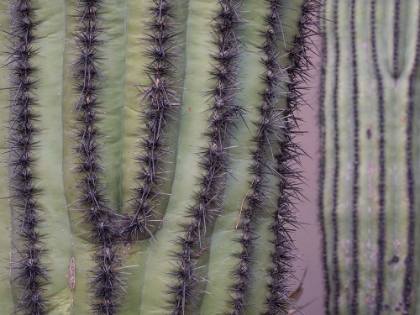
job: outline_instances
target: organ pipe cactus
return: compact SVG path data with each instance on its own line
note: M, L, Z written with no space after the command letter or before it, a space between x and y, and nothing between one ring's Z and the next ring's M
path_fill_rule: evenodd
M325 4L325 39L323 53L325 61L323 71L320 118L321 132L320 191L320 220L323 239L323 258L326 294L324 303L328 314L419 314L419 275L416 267L419 263L417 218L418 200L415 193L419 187L418 144L419 99L418 69L420 60L419 13L420 5L418 1L386 1L328 0Z
M294 205L299 198L300 173L296 165L302 152L295 140L299 125L297 110L303 105L302 90L311 65L307 54L311 47L320 5L315 0L230 0L50 1L13 0L0 3L0 23L5 35L1 39L4 48L0 116L6 120L1 129L3 165L1 175L0 221L3 279L0 285L2 313L26 314L286 314L296 307L290 281L293 273L291 263L295 254L292 233L297 224Z

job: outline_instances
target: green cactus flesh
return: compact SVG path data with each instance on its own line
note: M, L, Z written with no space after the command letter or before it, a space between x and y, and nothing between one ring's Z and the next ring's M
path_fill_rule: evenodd
M296 224L293 204L299 199L300 174L296 167L301 150L294 141L299 121L294 115L303 101L302 85L311 66L307 55L320 6L317 1L291 0L280 1L228 0L171 1L167 0L113 1L87 0L78 1L13 0L0 3L0 26L6 35L0 39L8 52L1 57L6 67L1 68L1 116L8 120L0 130L4 165L0 170L1 245L3 250L0 306L3 313L40 314L286 314L294 307L289 280L293 273L291 265L295 252L291 235Z
M418 314L418 275L413 268L419 263L417 243L415 211L418 200L413 196L418 184L418 130L418 71L420 57L419 16L419 1L358 1L354 0L338 1L325 1L325 58L323 88L321 100L321 166L320 217L324 234L323 248L326 285L325 306L328 314Z

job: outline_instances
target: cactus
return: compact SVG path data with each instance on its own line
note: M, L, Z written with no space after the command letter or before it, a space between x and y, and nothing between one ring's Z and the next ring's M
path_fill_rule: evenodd
M321 141L319 216L323 240L322 247L326 294L324 303L328 314L418 314L418 275L415 267L418 263L417 247L416 210L418 203L415 192L418 187L418 143L416 139L418 111L418 69L420 58L420 6L418 1L385 1L329 0L324 3L325 39L323 51L324 59L320 113Z
M0 117L8 117L0 130L4 165L0 170L1 238L3 279L0 283L2 313L39 314L285 314L296 308L290 281L293 277L292 262L296 253L292 235L297 224L294 205L300 197L299 184L302 180L297 165L302 152L295 140L300 121L295 114L303 102L303 86L312 65L307 55L312 45L320 4L314 0L261 1L247 0L182 1L160 0L122 1L85 0L76 1L13 0L0 3L0 25L5 34L1 40L4 47Z

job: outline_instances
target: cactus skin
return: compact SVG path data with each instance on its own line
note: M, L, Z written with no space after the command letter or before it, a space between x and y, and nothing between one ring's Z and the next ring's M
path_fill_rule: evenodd
M101 51L104 42L99 35L104 31L100 26L103 22L101 18L101 0L83 0L78 2L76 9L77 30L73 34L76 45L76 58L71 66L75 82L74 90L77 94L77 99L73 109L76 114L77 128L74 136L76 144L75 149L75 155L79 158L74 171L79 174L80 178L76 185L75 189L78 193L78 205L84 212L83 218L89 227L87 228L91 235L90 241L94 246L93 258L95 265L91 271L92 277L89 284L94 301L91 310L93 314L116 314L122 294L119 289L124 286L118 270L121 266L121 262L116 244L119 239L113 223L117 218L111 211L105 191L105 186L102 182L100 174L104 168L100 163L100 154L101 146L98 140L102 133L97 126L100 95L101 66L99 63Z
M298 159L293 143L293 112L301 102L293 71L307 71L286 54L309 44L302 40L298 46L294 40L312 21L302 19L302 6L316 1L292 0L260 3L254 0L232 1L170 1L171 7L165 0L117 1L57 1L39 0L32 3L38 24L34 31L36 39L30 65L35 68L37 105L30 109L36 114L32 171L35 188L43 188L37 196L37 204L42 205L42 221L36 228L43 240L41 266L49 275L41 274L42 281L41 299L34 299L38 293L27 296L17 282L0 281L1 309L19 314L223 314L231 311L238 257L232 254L242 251L241 232L245 216L239 216L242 200L248 209L255 187L249 188L256 174L250 170L258 144L257 137L261 112L258 108L267 87L267 68L259 61L267 56L262 51L268 24L265 18L276 9L283 28L276 35L278 55L273 53L283 75L276 78L284 93L275 96L275 109L265 118L273 120L277 134L271 134L260 154L266 162L261 173L266 178L264 204L253 220L255 251L250 262L251 276L239 308L231 314L287 313L290 308L288 280L294 271L287 265L296 252L287 234L294 228L293 200L288 200L286 190L298 193L294 185L300 175L289 168ZM13 179L8 183L13 170L13 155L8 147L2 147L10 155L8 168L0 170L1 192L0 207L2 214L0 239L7 264L1 259L5 279L17 277L23 269L15 264L22 244L14 232L19 231L19 214L13 206ZM179 257L173 254L181 249L177 241L186 236L185 227L195 227L190 211L195 210L201 188L210 192L210 211L214 214L207 226L194 231L195 244L202 242L203 248L194 247L188 255L197 280L192 289L197 295L186 299L172 290L178 286ZM5 79L11 72L0 68L4 89L0 95L5 107L0 109L2 115L13 119L14 111L7 108L15 85ZM233 64L217 56L227 48L214 43L225 29L235 33L227 41L233 49ZM164 62L169 69L164 75L154 72L157 53L178 51ZM214 164L209 142L220 140L220 150L225 151L223 163ZM166 101L165 124L156 130L153 119L162 114L153 107ZM233 20L237 26L227 29L221 17L226 6L233 6ZM217 95L219 91L229 105L221 111L225 118L222 125L218 125ZM6 3L0 3L0 25L6 32L9 24ZM170 83L166 93L148 93L158 80ZM144 172L159 159L159 167L154 169L159 180L148 181ZM163 140L156 151L147 150L150 136ZM0 131L5 142L13 138L8 121ZM214 69L223 70L226 65L233 76L225 81ZM36 302L42 309L20 309L26 301ZM207 186L206 178L214 175L212 167L217 169L217 183ZM280 224L278 212L285 209L291 219ZM163 47L156 40L168 35L168 46ZM287 267L278 274L272 260ZM140 225L132 221L143 215L144 220ZM138 41L146 33L150 41ZM286 302L277 306L278 295ZM166 34L160 27L172 26ZM149 20L159 23L150 28ZM224 92L218 86L226 83ZM242 14L249 23L242 23ZM161 24L162 15L168 24ZM310 13L316 15L316 5ZM199 218L203 226L207 219ZM286 246L281 241L287 237Z
M416 1L403 2L398 0L385 2L374 0L367 1L352 0L344 1L326 0L325 5L325 53L324 76L320 116L322 140L320 186L320 215L325 247L324 271L327 276L325 286L327 292L325 302L327 314L418 314L418 279L416 268L418 261L416 237L416 207L418 203L415 193L418 182L418 144L415 139L418 98L415 87L418 87L418 71L420 55L420 22L419 17L420 3Z

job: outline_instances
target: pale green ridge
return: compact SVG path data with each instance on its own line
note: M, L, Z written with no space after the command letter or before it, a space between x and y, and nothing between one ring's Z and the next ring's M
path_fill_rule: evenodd
M0 153L2 153L0 157L1 166L0 171L0 211L1 215L0 226L0 245L3 250L0 259L0 294L2 298L0 301L0 309L9 314L13 311L14 303L9 282L10 278L10 262L13 249L11 245L12 210L10 206L10 198L9 183L8 154L7 140L9 133L8 127L9 123L6 121L10 115L10 109L9 109L11 93L7 89L10 85L8 79L10 75L8 68L3 66L7 62L8 54L2 53L0 57L2 67L0 67L0 88L5 89L0 91L0 124L3 128L0 128ZM8 12L9 8L7 2L0 2L0 29L4 30L8 28L9 24ZM4 52L10 43L3 34L0 38L0 45Z
M378 49L379 66L382 73L384 86L385 124L386 193L386 229L385 276L384 314L393 314L401 306L405 267L404 262L407 252L408 206L407 202L406 169L406 108L408 101L408 77L410 71L406 68L397 80L394 80L386 65L392 57L393 45L390 35L393 30L393 10L388 9L393 6L393 1L388 1L388 5L378 6L377 19L377 47L386 47L387 49ZM417 29L417 19L411 19L409 15L399 21L405 26L404 30ZM405 59L408 63L412 63L414 59L414 43L413 43L410 57ZM389 263L395 256L400 260L396 263ZM400 37L405 37L404 31L400 33ZM419 11L413 11L415 15ZM407 45L406 49L411 48Z
M386 235L385 233L386 244L384 273L385 277L384 306L384 314L392 314L395 307L397 307L401 296L399 288L397 290L395 281L404 281L403 277L405 268L403 260L395 264L387 264L394 256L401 257L405 257L406 237L406 233L398 234L398 227L400 226L407 232L406 220L402 221L403 216L407 214L406 192L405 141L405 124L401 124L400 120L405 113L398 109L397 103L404 106L407 102L407 94L408 88L400 85L406 85L407 82L402 81L394 81L391 74L388 69L387 64L392 63L393 43L390 35L393 30L393 1L387 1L387 5L378 7L377 13L377 45L387 49L378 49L379 66L383 76L384 86L385 128L386 189L385 209L386 221ZM399 270L403 270L397 277L396 273Z
M364 263L359 265L359 278L364 280L359 282L359 289L362 293L358 295L359 307L359 312L366 314L374 308L377 264L376 262L377 252L378 222L377 218L378 208L377 195L378 179L378 152L376 143L379 135L378 124L378 110L377 85L375 81L371 79L375 76L372 61L371 62L372 51L370 33L370 23L369 14L363 14L366 10L366 5L360 1L356 1L356 23L359 27L356 34L358 84L359 90L358 104L359 112L359 195L358 201L359 209L359 260ZM361 29L366 31L358 31Z
M77 205L78 191L74 189L79 178L74 169L78 160L74 152L75 142L75 116L74 105L77 99L77 93L74 89L75 81L72 76L71 64L75 59L75 43L72 33L76 30L77 24L74 17L77 1L66 1L66 10L67 14L66 25L66 37L63 70L65 74L63 80L63 99L62 104L63 114L62 118L63 124L64 145L63 174L65 189L64 193L67 201L67 209L72 225L72 254L75 259L76 273L76 285L72 296L70 314L87 314L91 307L91 299L88 291L91 274L94 264L91 257L93 248L88 241L90 234L87 230L88 226L83 222L82 213ZM120 49L109 43L112 36L119 38L124 19L123 12L116 10L119 14L112 17L105 17L114 21L110 24L105 20L102 25L107 31L100 37L108 42L101 47L103 60L100 68L104 80L99 98L102 103L102 111L100 126L102 133L104 124L109 126L116 122L106 120L111 116L104 113L122 106L118 101L118 91L121 87L121 79L115 71L115 63L109 62L108 53L113 58L117 50L120 54ZM108 154L114 157L119 155L119 146L112 141L104 137L99 140L103 146L104 150L102 155ZM118 195L118 181L113 179L106 192L111 188L111 206L116 206ZM101 11L105 15L115 9L116 2L103 4ZM109 97L107 84L114 85L110 89L114 88L113 96ZM117 135L106 132L112 137L120 139L119 128L116 128ZM109 153L105 149L109 141L114 153ZM106 171L102 173L102 181L104 184L109 167L107 166ZM69 261L66 265L69 274ZM103 159L101 164L108 163ZM125 47L120 41L120 47Z
M122 125L123 130L121 170L121 200L120 211L132 213L132 209L128 201L133 197L133 193L132 189L138 185L134 179L139 169L138 163L134 159L141 151L137 146L142 135L141 128L144 124L141 118L143 108L139 104L142 88L149 84L149 78L144 75L144 66L151 61L142 55L147 45L141 39L146 31L145 28L145 18L148 13L147 8L151 5L150 1L145 0L133 2L127 0L126 7L126 50L125 65L124 92L123 97L124 105L123 109L124 122Z
M34 153L37 160L34 164L35 186L43 190L37 198L38 203L43 209L42 217L44 221L39 230L41 234L46 234L43 238L46 254L43 259L44 266L48 269L51 284L47 285L44 295L49 298L49 302L51 306L50 314L62 314L61 309L67 309L71 302L68 274L71 254L70 223L67 215L66 202L64 198L63 186L55 183L61 183L62 173L63 148L61 95L62 91L62 81L57 78L62 78L63 44L63 32L65 25L61 15L56 12L64 12L64 1L58 1L52 2L44 0L39 0L36 4L38 8L36 12L36 20L41 22L37 27L35 31L37 39L35 46L39 51L31 60L32 64L39 69L34 75L40 80L35 93L39 105L34 106L34 111L39 115L38 120L34 123L39 133L34 137L34 141L38 141L38 147ZM53 307L60 300L60 310Z
M339 236L338 248L341 292L339 301L340 307L340 314L349 314L349 307L342 303L345 301L349 301L351 297L347 288L351 286L352 268L353 268L351 251L352 247L352 236L351 232L352 224L352 207L353 163L353 134L346 131L353 130L354 124L353 120L352 97L352 91L351 54L350 29L350 23L349 19L339 18L338 22L339 32L339 45L340 53L339 76L338 115L339 140L340 148L339 155L340 163L338 184L339 188L338 192L337 213L339 229ZM350 1L346 0L344 1L339 1L339 17L345 15L349 11L350 5Z
M130 111L125 111L124 94L124 88L126 88L126 61L129 56L127 50L126 26L127 20L127 6L125 0L118 0L116 1L108 1L101 6L100 13L100 17L103 19L102 26L105 32L102 38L107 42L101 47L103 58L100 65L100 71L104 78L101 88L101 92L99 96L101 101L101 106L98 117L100 120L97 125L103 136L100 140L103 146L102 149L100 162L105 169L102 175L102 182L107 185L106 193L109 200L109 206L115 211L121 208L121 182L123 179L120 175L120 165L122 165L122 142L124 138L123 127L126 121L133 123L133 118L130 119ZM133 113L136 119L138 120L137 114ZM136 57L137 62L141 61Z
M62 114L63 126L63 141L64 145L63 152L63 171L64 191L67 202L67 209L74 235L87 239L88 235L83 233L86 227L81 222L82 211L78 207L77 203L78 193L75 189L78 177L74 170L78 162L74 149L76 145L75 138L75 133L76 127L74 106L77 100L77 92L74 90L75 82L72 75L71 66L75 59L75 42L72 34L76 29L77 24L74 17L76 3L71 0L66 0L66 10L67 14L65 32L65 46L63 68L64 75L63 80Z
M238 259L232 255L240 252L242 247L240 243L235 240L241 237L240 221L236 230L242 203L246 195L250 196L253 191L249 189L252 181L249 169L252 162L251 149L256 147L252 140L257 131L257 127L252 123L260 118L256 107L260 105L261 100L258 93L263 90L264 86L259 76L264 72L264 68L260 62L262 56L259 48L264 42L260 32L264 32L266 27L263 23L257 24L257 20L262 21L267 11L267 6L246 0L242 9L243 19L250 22L244 24L240 33L243 48L241 65L246 65L241 68L238 79L241 84L241 91L239 95L239 103L248 111L244 116L246 125L242 122L237 122L238 130L233 130L235 138L231 142L231 146L237 146L231 149L232 160L230 164L230 169L232 176L228 176L223 209L221 215L217 220L213 231L210 250L208 281L202 304L202 314L223 314L223 311L230 310L230 295L234 295L230 287L234 282L232 272L237 269Z
M187 223L192 219L186 218L188 206L193 204L193 193L199 189L197 178L202 171L198 164L200 160L199 153L208 146L207 139L203 134L208 126L208 110L207 98L203 93L210 88L209 75L211 61L208 48L212 38L210 33L211 27L211 18L217 13L218 7L217 3L210 3L206 1L191 1L189 4L186 40L186 76L184 82L183 108L181 115L181 124L178 145L177 162L173 186L162 229L156 233L157 242L151 244L150 255L148 261L148 266L154 266L147 269L145 277L145 289L140 310L140 314L169 314L169 303L174 297L165 294L175 279L168 274L177 265L172 256L173 251L180 250L180 245L173 245L176 238L184 235L184 231L178 224ZM205 269L199 272L205 273Z
M77 95L73 88L75 82L72 76L71 67L71 63L75 58L75 43L71 33L76 29L76 22L74 17L76 2L69 0L65 0L65 40L64 44L65 48L62 67L63 68L62 97L62 110L63 154L62 167L63 171L64 195L67 203L66 208L71 224L71 253L75 261L75 289L72 293L71 300L71 307L68 312L62 314L87 314L90 307L90 300L88 290L89 272L93 267L93 263L91 259L92 249L87 241L89 234L85 232L86 227L82 222L82 212L77 207L77 192L74 188L77 181L77 176L73 170L76 165L77 161L74 151L75 144L74 139L75 118L74 105L77 99ZM70 260L67 265L69 269Z
M123 191L124 187L123 182L123 165L126 165L123 163L124 153L123 151L124 147L124 122L126 117L130 117L130 115L126 116L125 112L125 108L128 101L130 101L125 99L127 84L127 62L128 64L127 57L127 52L129 48L128 45L128 34L129 12L128 8L129 6L129 1L125 0L125 15L126 17L124 23L124 30L125 46L126 50L124 52L124 73L122 81L122 91L123 89L122 98L122 102L123 102L121 110L121 115L122 123L120 124L121 128L120 127L121 132L120 151L120 164L118 165L119 173L119 196L116 211L121 213L123 208Z
M122 90L123 106L121 110L124 121L121 125L121 151L119 188L120 192L120 203L118 209L120 212L126 206L127 194L131 194L131 190L135 185L133 178L137 169L134 159L136 142L139 138L137 132L141 123L139 120L138 105L136 102L138 90L131 85L137 83L138 77L142 70L141 68L145 61L139 52L142 47L139 41L139 36L142 25L142 17L146 14L145 5L145 1L139 1L135 2L126 0L124 6L125 11L124 32L125 42L124 74ZM126 292L121 307L121 314L138 314L138 306L142 291L148 246L148 242L142 242L124 248L122 256L126 269L122 270L125 274L126 284L125 288Z
M128 201L132 196L132 189L137 185L133 179L137 174L139 168L134 158L139 152L137 145L142 135L139 129L145 124L141 119L141 110L144 109L137 100L142 96L139 93L145 85L149 83L149 78L144 75L144 65L151 61L142 55L146 46L141 40L146 31L145 26L145 19L148 13L147 8L151 5L150 1L144 0L140 1L127 1L125 6L126 12L125 28L126 46L125 70L124 77L123 96L124 106L122 110L124 118L123 129L121 171L121 199L123 212L133 213ZM147 258L150 250L149 239L129 245L124 249L122 257L127 268L121 271L128 273L125 275L126 283L126 298L122 301L121 314L124 315L139 314L139 306L142 300L144 280L144 275L147 269ZM136 87L132 85L141 85Z
M405 260L407 256L408 244L410 241L407 237L409 223L409 212L407 179L406 150L407 137L406 133L407 125L407 111L409 104L409 96L410 76L413 71L416 55L416 48L419 29L418 28L419 17L418 15L420 3L417 1L414 3L403 2L401 8L402 19L400 21L400 48L403 43L403 48L399 50L399 59L403 58L402 66L400 69L400 75L395 81L391 80L390 85L393 86L389 89L394 92L390 107L394 110L394 114L395 128L397 132L392 132L393 139L391 139L393 146L394 158L393 165L398 163L402 166L393 174L393 191L395 191L397 199L393 206L396 220L393 223L394 230L393 243L393 255L399 258L399 262L392 267L393 278L391 283L392 289L390 295L390 314L400 309L403 301L402 293L404 289L404 282L406 269L405 264ZM413 148L413 161L415 161L416 144L415 139L412 144ZM416 251L413 263L416 269ZM413 124L418 126L418 121L414 119ZM414 284L412 294L416 292ZM413 134L414 140L417 134ZM413 170L417 170L416 165ZM415 277L416 271L413 272ZM415 229L419 229L416 225Z
M125 121L123 125L124 135L122 146L121 183L125 183L121 188L121 212L133 213L133 208L130 201L133 197L133 188L141 184L141 180L133 179L141 170L135 158L143 152L143 148L139 147L140 140L145 136L143 129L145 127L144 114L149 105L149 99L143 99L143 90L150 86L150 79L145 72L145 67L151 60L143 55L151 44L143 39L151 32L146 26L152 17L149 11L151 1L142 1L135 3L129 3L129 18L127 22L127 49L124 103L124 110ZM169 199L175 171L176 163L177 141L179 134L180 106L167 113L168 125L163 128L163 132L166 138L165 150L169 152L161 157L166 174L162 175L163 179L162 184L154 189L161 194L151 202L156 215L154 224L148 228L154 233L159 225L159 221L164 215ZM175 38L177 46L174 50L180 55L172 60L176 68L174 75L174 81L171 85L171 89L177 91L182 98L185 57L184 51L185 47L185 24L187 10L183 1L175 2L174 10L176 15L173 22L177 28L176 32L180 33Z
M127 41L126 82L124 99L126 106L124 110L130 112L128 123L124 123L124 129L122 173L124 185L122 187L123 212L131 213L132 209L127 201L133 196L130 188L136 185L132 177L139 171L138 165L133 158L142 151L137 146L141 136L140 128L145 124L141 116L147 105L146 101L138 101L141 96L140 91L150 83L150 79L144 75L145 65L151 61L142 55L149 44L140 39L148 31L146 27L149 13L146 9L150 5L150 1L128 2L127 21ZM153 242L147 234L148 239L128 246L124 251L124 262L128 267L126 271L140 276L127 276L127 299L123 302L121 314L128 314L139 313L144 294L149 290L145 285L145 276L151 251L151 244ZM156 189L163 193L155 202L154 209L158 215L154 220L161 220L165 212L170 196L173 181L179 131L179 123L174 116L180 109L176 109L170 115L175 119L164 131L167 137L167 150L171 152L164 156L166 174L164 183ZM180 90L182 96L182 91L186 57L184 53L185 47L186 22L188 14L188 1L178 1L176 5L176 17L174 21L179 29L180 34L176 37L180 56L173 61L177 68L175 75L174 89ZM161 227L165 226L165 220L162 220ZM159 222L153 224L159 228ZM156 232L156 228L151 231ZM137 87L131 85L139 85Z
M242 202L246 195L252 194L249 188L252 177L248 169L252 162L249 149L256 146L252 139L256 132L256 126L251 122L260 120L257 108L261 102L261 98L259 94L265 87L259 76L264 73L264 68L260 62L263 57L261 49L264 39L260 34L266 31L267 26L263 22L266 15L270 10L267 2L264 6L251 1L244 1L244 19L248 21L244 26L242 39L245 48L242 63L247 66L243 68L240 74L243 89L242 104L250 112L244 116L250 129L248 132L245 125L241 125L235 135L240 145L232 151L233 158L232 167L233 178L228 179L228 188L226 192L225 205L222 215L217 222L212 237L209 266L208 282L202 308L202 314L220 314L231 308L225 301L231 302L229 295L234 293L228 288L233 284L232 271L237 269L238 259L231 254L240 252L242 246L234 240L240 237L241 230L235 230ZM270 253L273 249L270 241L273 237L270 227L273 220L271 215L275 208L277 196L276 186L273 185L279 180L271 176L272 190L268 195L267 207L265 212L258 215L259 220L256 225L260 237L256 242L256 250L255 257L259 258L255 263L253 272L254 280L252 284L249 301L250 306L245 313L253 314L260 312L266 308L266 299L269 295L266 284L270 282L267 271L271 263ZM291 48L290 42L292 42L298 31L297 26L297 20L300 16L300 6L303 1L293 2L287 1L279 12L282 17L284 36L279 44L282 66L291 64L286 54ZM283 108L286 104L285 98L280 101L279 108ZM238 161L237 155L245 157Z
M264 19L269 12L269 2L259 3L245 1L244 11L252 11L248 13L244 12L245 18L249 23L244 24L244 32L248 36L243 36L243 40L245 48L244 56L250 59L242 61L243 69L241 75L243 72L243 105L249 112L245 117L251 132L251 137L255 138L257 130L252 122L259 122L261 117L257 109L261 104L261 98L260 94L264 91L265 85L261 78L265 71L265 67L261 64L260 60L265 57L261 49L265 39L261 34L268 29ZM272 220L271 215L275 209L276 203L276 191L278 179L273 176L268 176L268 180L270 187L266 192L265 208L262 212L256 214L257 221L255 225L259 237L255 242L255 251L254 256L256 259L252 269L253 280L251 284L248 301L250 306L245 310L245 314L257 314L265 308L266 298L268 296L267 283L270 281L267 273L268 268L271 264L270 253L273 247L270 241L273 238L271 234L270 227ZM247 174L247 179L245 183L246 190L238 193L236 199L240 199L240 203L236 202L234 210L237 214L240 209L242 201L253 179L250 175L249 167L251 167L252 159L250 155L250 149L255 148L256 144L249 139L245 142L246 146L242 146L242 154L246 154L249 161L247 167L237 171ZM231 235L235 238L240 238L242 230L238 230L238 235ZM266 150L267 157L271 160L271 152ZM237 258L233 261L237 264L239 261ZM249 190L249 197L254 191ZM238 266L234 265L235 271ZM213 314L209 311L208 315ZM226 200L232 200L232 198Z
M270 187L267 194L268 198L266 206L265 212L258 215L258 232L260 237L256 242L256 248L255 257L258 257L255 264L255 278L252 283L252 287L249 296L249 302L251 306L246 310L246 315L252 315L258 313L263 313L267 311L267 299L270 295L267 285L271 283L271 278L269 273L269 269L272 265L270 254L276 249L271 242L275 238L270 228L274 222L273 215L277 208L279 178L276 176L269 176ZM279 55L279 63L285 70L291 63L288 54L293 48L292 44L295 38L299 33L298 23L301 16L301 7L305 0L289 0L282 2L282 6L278 8L279 15L281 19L283 34L278 43ZM287 108L287 102L288 84L291 79L284 71L284 81L282 84L282 97L278 103L277 108L281 110ZM263 19L264 15L261 11L263 8L260 3L255 3L253 9L253 13L259 11L259 17L251 22L254 29L255 25L262 24L264 32L267 30L267 26ZM261 40L261 34L254 30L255 34L257 36L257 40L250 36L246 45L252 45L256 48L260 47L257 41ZM257 106L261 105L261 97L257 94L253 94L258 100ZM267 148L266 152L268 159L271 159L271 150ZM254 80L261 80L257 73L253 73ZM273 135L272 140L274 145L278 138ZM277 161L272 161L273 167L277 167ZM269 13L269 7L266 7L264 14ZM259 56L263 57L264 55L260 48ZM299 255L299 248L298 250L291 255ZM264 88L258 92L263 93ZM289 276L293 279L293 273ZM258 74L264 74L264 71Z

